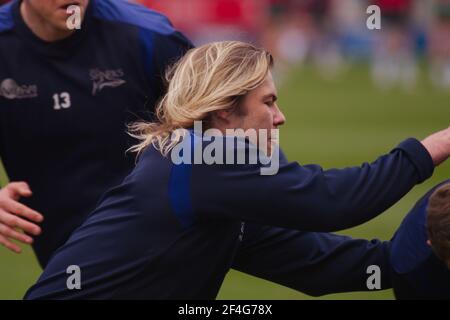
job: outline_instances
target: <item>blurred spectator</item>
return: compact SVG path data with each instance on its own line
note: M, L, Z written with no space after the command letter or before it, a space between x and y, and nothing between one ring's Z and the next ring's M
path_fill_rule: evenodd
M376 85L382 89L387 89L398 85L407 90L413 89L416 83L417 75L417 68L411 24L412 10L412 0L377 0L372 3L380 7L382 20L381 27L381 31L377 32L378 36L375 43L373 55L372 76Z
M439 0L435 2L434 11L435 17L430 36L430 73L433 84L437 87L445 89L450 89L450 0Z
M343 61L337 35L335 31L335 20L333 16L333 9L338 1L328 0L271 0L271 18L272 24L269 24L269 28L273 28L274 23L278 25L277 32L276 41L271 43L272 50L280 63L284 63L286 70L293 65L299 65L309 60L313 61L321 73L328 78L333 77L339 73Z

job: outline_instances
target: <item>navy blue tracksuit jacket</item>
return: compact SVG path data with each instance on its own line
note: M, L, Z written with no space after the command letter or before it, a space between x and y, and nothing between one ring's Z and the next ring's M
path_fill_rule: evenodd
M382 272L382 288L390 288L389 244L378 241L355 240L345 237L321 233L352 227L374 218L396 202L414 186L430 176L434 168L431 157L421 143L411 138L374 162L353 168L325 170L316 165L303 166L283 160L277 175L265 176L260 174L261 164L212 165L183 163L178 165L150 146L142 155L135 169L120 185L106 193L96 209L53 256L38 281L27 293L26 299L214 299L227 272L232 268L314 295L345 291L366 290L367 270L368 265L378 265ZM81 271L81 289L67 289L69 275L66 268L77 265ZM241 141L234 146L232 152L247 151L253 146ZM199 140L192 132L184 141L189 144Z

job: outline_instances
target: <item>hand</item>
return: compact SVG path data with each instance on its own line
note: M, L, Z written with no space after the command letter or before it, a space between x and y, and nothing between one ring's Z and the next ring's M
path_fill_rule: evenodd
M33 222L39 223L43 221L43 216L39 213L18 202L21 197L29 197L33 194L26 182L13 182L0 189L0 244L14 252L21 253L21 248L10 240L14 239L27 244L33 243L33 238L27 234L38 235L41 233L41 228ZM30 220L28 221L22 218Z
M437 166L446 160L450 155L450 126L448 128L433 134L423 140L422 143L426 149L427 149L431 156L436 167Z

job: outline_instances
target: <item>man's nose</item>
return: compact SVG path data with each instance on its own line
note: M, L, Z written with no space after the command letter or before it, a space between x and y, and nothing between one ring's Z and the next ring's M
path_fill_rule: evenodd
M276 108L275 114L273 120L273 125L276 127L283 125L286 121L286 119L284 115L281 111L277 105Z

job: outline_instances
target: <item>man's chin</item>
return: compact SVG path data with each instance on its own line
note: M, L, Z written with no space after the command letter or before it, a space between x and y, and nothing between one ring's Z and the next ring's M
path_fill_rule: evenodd
M70 29L67 22L67 19L63 19L59 18L60 19L54 20L54 22L52 24L55 30L62 34L70 34L74 32L75 31L75 27L74 29Z

